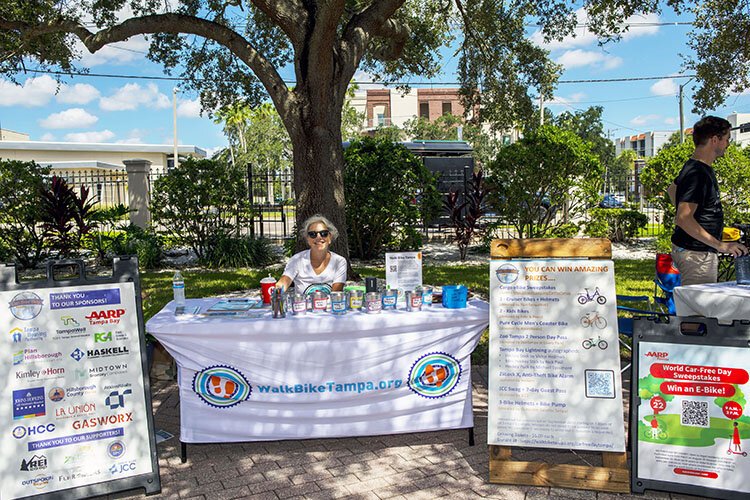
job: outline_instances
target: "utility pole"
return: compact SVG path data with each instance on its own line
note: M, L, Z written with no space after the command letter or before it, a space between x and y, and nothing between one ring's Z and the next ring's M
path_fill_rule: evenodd
M177 124L177 115L176 96L179 89L178 87L174 87L173 90L173 168L177 168L179 166L178 153L178 147Z
M684 84L679 85L679 122L680 132L679 130L680 138L680 144L684 143L684 117L683 106L684 88L689 82L693 80L692 76L691 78L687 80Z

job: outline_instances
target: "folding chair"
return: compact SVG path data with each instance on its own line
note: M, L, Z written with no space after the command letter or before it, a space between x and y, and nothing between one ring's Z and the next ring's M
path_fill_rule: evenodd
M634 317L641 317L654 318L659 322L669 322L669 314L659 311L654 311L648 296L637 296L617 295L618 327L618 334L632 338L634 326ZM618 336L619 344L632 352L632 346ZM629 363L621 369L622 373L632 365Z
M681 276L679 270L674 265L671 255L666 253L658 253L656 256L656 272L654 281L655 285L654 298L654 302L660 306L663 312L667 312L670 315L676 315L676 310L673 295L674 288L681 285Z

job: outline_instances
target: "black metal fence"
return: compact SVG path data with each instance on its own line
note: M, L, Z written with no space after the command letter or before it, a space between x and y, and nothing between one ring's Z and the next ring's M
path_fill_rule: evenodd
M127 186L127 175L124 168L115 170L91 169L77 169L61 170L55 169L52 174L64 179L68 185L78 191L83 185L90 190L89 196L93 196L96 202L97 208L109 207L120 204L129 206L129 202Z

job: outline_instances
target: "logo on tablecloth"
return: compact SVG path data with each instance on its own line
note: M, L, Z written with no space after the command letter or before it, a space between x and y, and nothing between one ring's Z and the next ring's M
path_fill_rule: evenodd
M196 373L193 379L193 389L200 399L210 406L218 408L226 408L234 406L248 399L252 391L252 387L242 373L231 367L218 365L216 366L208 367Z
M451 392L459 382L461 373L461 367L459 362L451 356L445 353L431 353L423 356L415 362L410 371L408 378L408 387L418 395L428 398L439 398L445 396Z

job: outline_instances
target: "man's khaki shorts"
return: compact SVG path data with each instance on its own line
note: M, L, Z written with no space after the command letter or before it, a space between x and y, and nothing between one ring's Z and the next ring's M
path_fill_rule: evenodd
M688 285L708 283L713 283L717 282L718 274L718 257L717 253L704 251L696 251L684 249L673 244L671 253L675 267L681 272L681 285Z

